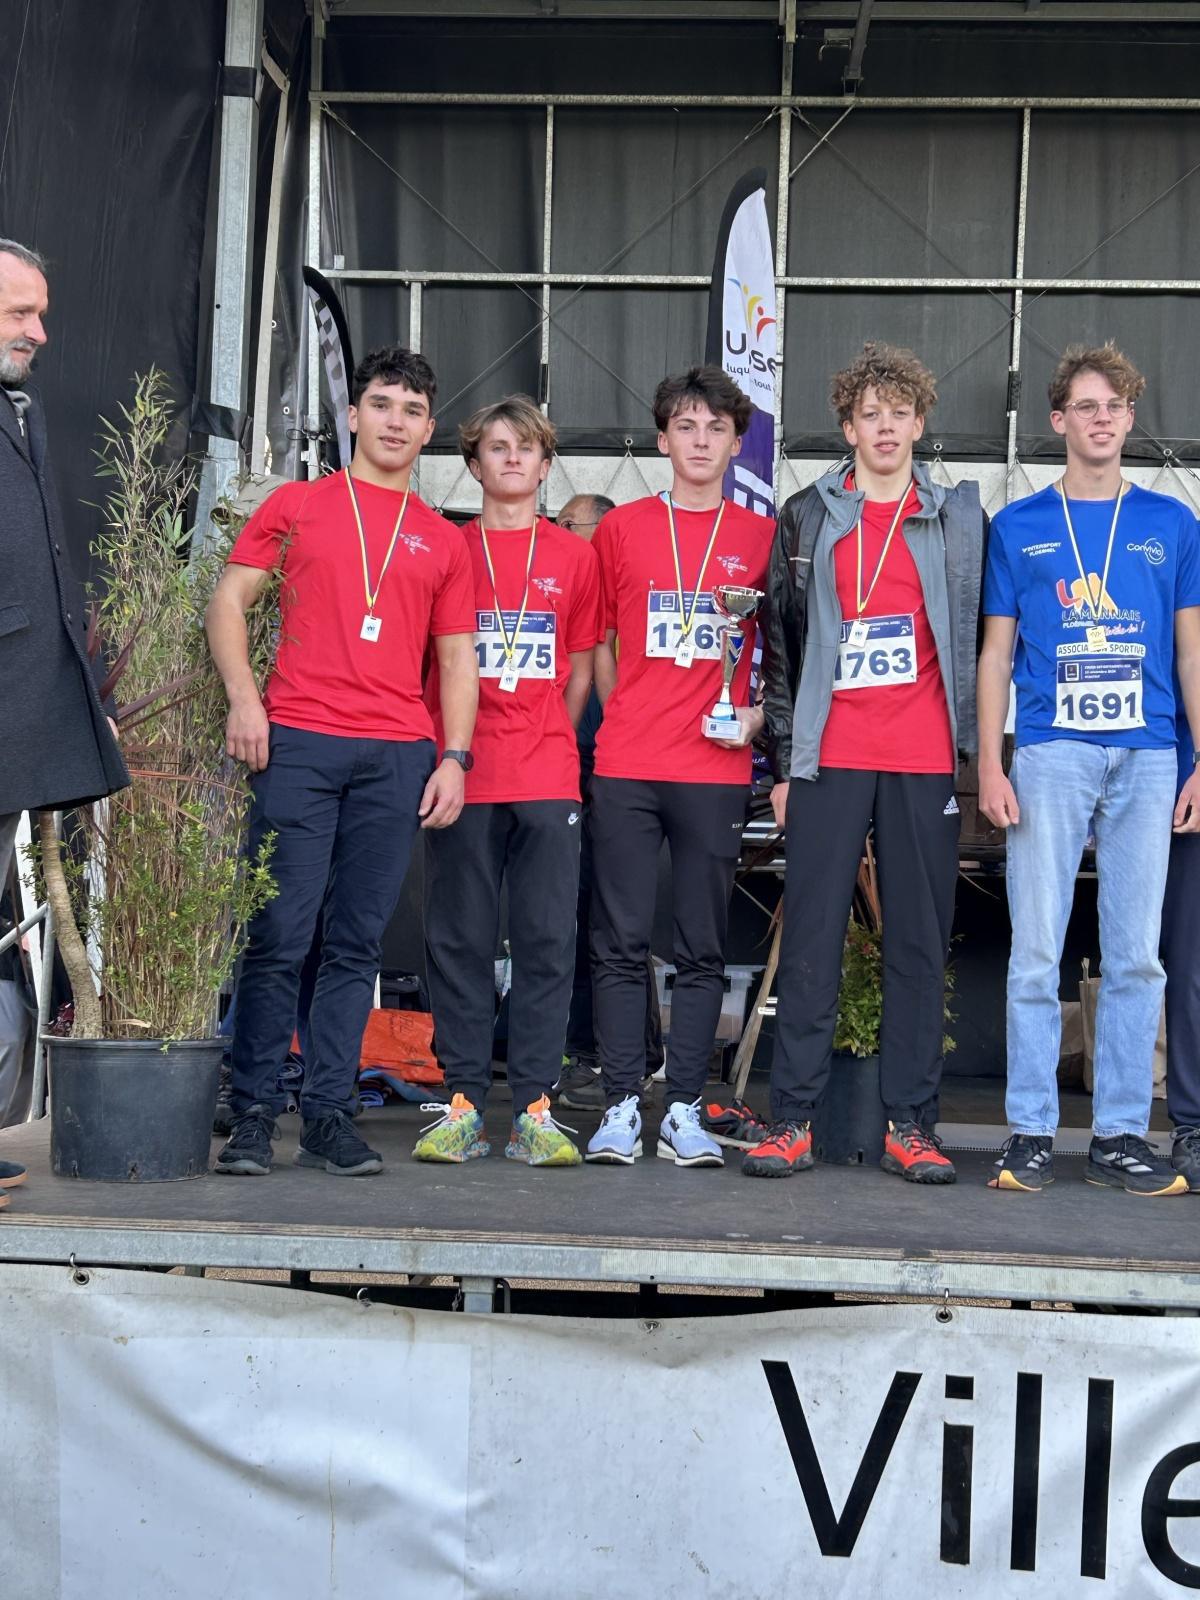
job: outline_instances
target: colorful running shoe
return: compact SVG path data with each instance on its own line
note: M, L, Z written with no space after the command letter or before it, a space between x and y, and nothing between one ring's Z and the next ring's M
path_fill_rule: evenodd
M423 1103L421 1111L440 1113L438 1119L424 1128L413 1149L413 1157L418 1160L448 1163L461 1163L490 1154L490 1144L484 1136L483 1117L461 1093L456 1093L449 1104L437 1102Z
M889 1122L880 1163L883 1170L898 1175L911 1182L927 1184L952 1184L957 1180L953 1163L943 1154L938 1138L913 1122Z
M669 1106L660 1126L657 1155L680 1166L722 1166L724 1161L720 1145L701 1127L699 1100L691 1103L676 1101Z
M745 1101L734 1099L724 1105L714 1102L703 1105L700 1115L701 1127L721 1145L748 1150L757 1146L769 1135L769 1125Z
M807 1121L780 1120L771 1124L764 1139L744 1155L742 1162L742 1174L757 1177L784 1177L813 1166L811 1124Z
M589 1141L585 1158L589 1162L632 1165L642 1154L641 1128L642 1124L636 1096L630 1095L618 1104L607 1109L599 1128Z
M1146 1197L1160 1197L1180 1195L1190 1192L1186 1175L1176 1170L1169 1159L1161 1156L1142 1137L1132 1134L1122 1134L1108 1138L1091 1138L1085 1177L1087 1182L1098 1185L1120 1187L1130 1193Z
M575 1131L557 1123L551 1114L549 1097L544 1094L515 1119L504 1154L506 1158L536 1166L574 1166L582 1163L580 1151L567 1134Z

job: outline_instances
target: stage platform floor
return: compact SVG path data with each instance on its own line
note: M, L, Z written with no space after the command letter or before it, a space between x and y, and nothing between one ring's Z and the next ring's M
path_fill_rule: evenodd
M430 1118L415 1106L367 1112L358 1125L386 1158L381 1175L346 1180L292 1166L300 1119L286 1116L269 1179L213 1176L177 1184L100 1184L55 1178L49 1169L48 1121L0 1130L0 1157L24 1162L30 1176L0 1216L0 1260L311 1271L772 1289L786 1291L1200 1308L1200 1196L1148 1201L1083 1183L1081 1157L1056 1157L1057 1183L1040 1196L999 1193L986 1188L991 1151L954 1151L958 1184L935 1188L912 1185L873 1168L822 1167L778 1181L750 1180L740 1173L740 1152L729 1151L724 1169L684 1169L654 1156L659 1110L646 1112L646 1155L631 1168L587 1165L571 1170L532 1170L502 1158L510 1107L500 1099L487 1116L493 1155L458 1167L415 1163L409 1154L418 1130ZM598 1118L562 1113L586 1140Z

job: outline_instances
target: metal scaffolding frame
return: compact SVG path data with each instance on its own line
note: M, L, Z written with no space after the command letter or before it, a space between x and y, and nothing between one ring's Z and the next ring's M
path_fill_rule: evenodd
M551 327L564 307L552 305L552 290L568 287L578 294L591 287L655 290L710 288L709 273L562 272L552 270L556 113L577 108L660 109L671 113L728 109L758 111L778 121L779 154L775 203L777 340L782 353L789 293L806 290L989 294L999 300L1010 320L1004 499L1010 498L1018 471L1017 430L1025 302L1028 294L1193 293L1200 291L1200 278L1027 277L1024 273L1033 113L1200 112L1200 98L1088 97L793 95L792 64L797 22L797 0L780 0L781 90L773 95L555 94L520 92L428 92L329 90L323 84L323 49L329 24L321 7L315 7L309 114L308 261L329 277L349 284L402 284L410 290L408 339L414 349L421 345L424 290L443 285L492 285L522 290L538 309L538 325L526 335L539 341L539 402L549 411L554 377L551 367ZM805 161L826 143L847 115L906 110L1020 112L1019 182L1012 273L1008 276L889 276L799 275L788 272L789 201L792 182ZM338 111L358 105L409 107L543 108L545 116L543 223L540 271L454 270L409 264L390 269L362 269L339 255L322 260L323 132L327 117L372 150ZM842 113L793 169L791 161L794 118L815 109ZM320 368L313 340L308 343L306 412L310 442L320 428ZM784 432L782 376L776 385L775 426L781 469ZM316 448L306 452L310 475L319 471ZM814 7L800 4L802 18L810 21ZM1160 445L1164 463L1172 463L1171 451Z

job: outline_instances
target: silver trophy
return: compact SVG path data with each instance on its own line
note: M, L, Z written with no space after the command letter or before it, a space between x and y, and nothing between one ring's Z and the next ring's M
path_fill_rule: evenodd
M717 740L739 738L739 722L731 694L731 683L739 663L747 637L741 625L755 616L764 600L763 591L737 585L717 585L712 591L713 604L724 620L718 627L722 636L721 658L723 683L721 693L710 714L702 719L702 731L706 737Z

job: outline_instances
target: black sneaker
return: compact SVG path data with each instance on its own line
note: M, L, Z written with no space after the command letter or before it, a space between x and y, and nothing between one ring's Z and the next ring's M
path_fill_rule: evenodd
M771 1126L744 1101L734 1099L725 1104L717 1102L703 1102L701 1108L701 1127L722 1145L747 1150L754 1149L767 1139L771 1131Z
M603 1113L607 1103L599 1070L586 1061L578 1057L568 1057L565 1062L553 1092L561 1105L572 1110L594 1110Z
M383 1163L380 1154L369 1147L345 1112L333 1111L315 1120L304 1122L300 1146L294 1158L295 1165L318 1168L335 1175L353 1176L374 1174L381 1171Z
M232 1130L236 1119L231 1100L232 1087L230 1069L223 1064L222 1066L217 1098L214 1110L212 1131L216 1135L228 1137Z
M1171 1161L1173 1168L1187 1179L1189 1190L1194 1193L1200 1192L1200 1127L1183 1126L1175 1129L1173 1140Z
M1155 1197L1186 1194L1189 1188L1188 1178L1173 1166L1172 1161L1157 1154L1144 1138L1131 1134L1123 1134L1109 1138L1093 1138L1090 1145L1085 1180L1095 1185L1120 1187L1133 1194Z
M256 1104L234 1118L228 1142L219 1153L213 1169L217 1173L263 1176L269 1175L272 1163L272 1142L279 1138L279 1129L273 1114L265 1105Z
M0 1190L6 1190L23 1184L26 1179L26 1168L18 1163L0 1160Z
M1052 1137L1021 1134L1013 1134L1005 1143L994 1167L995 1175L988 1180L988 1186L999 1189L1030 1192L1037 1192L1053 1183Z

